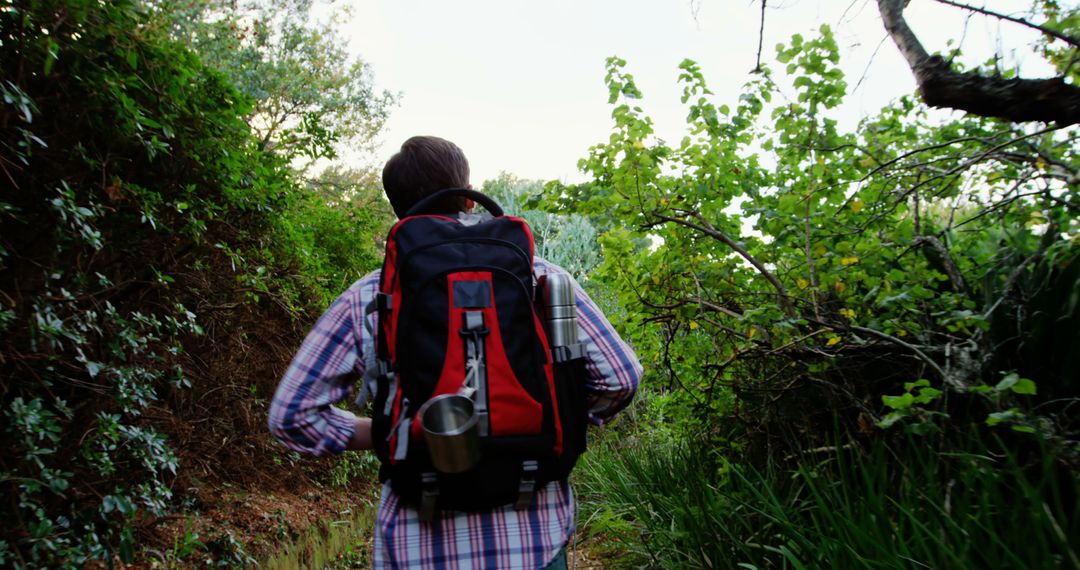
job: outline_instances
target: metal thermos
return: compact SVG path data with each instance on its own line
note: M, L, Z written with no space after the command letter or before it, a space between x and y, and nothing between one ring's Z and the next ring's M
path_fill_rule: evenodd
M540 278L539 283L542 291L543 309L543 314L547 330L550 347L566 347L576 345L578 341L576 302L573 280L569 274L548 274Z

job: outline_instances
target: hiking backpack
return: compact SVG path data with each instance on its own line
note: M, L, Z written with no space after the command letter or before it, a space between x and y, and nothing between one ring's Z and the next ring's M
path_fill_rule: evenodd
M376 386L372 426L375 452L381 461L380 480L387 481L403 500L418 507L422 517L429 520L436 509L482 510L513 503L521 509L531 503L534 492L546 483L566 477L585 448L586 406L583 350L580 344L557 348L553 357L544 324L533 266L534 243L531 231L523 219L504 215L494 200L468 189L450 189L436 193L417 204L389 232L378 294L367 312L378 310ZM480 462L460 474L435 470L418 416L424 403L439 395L469 393L478 419ZM429 205L453 195L469 198L484 206L493 217L468 225L463 217L428 212Z

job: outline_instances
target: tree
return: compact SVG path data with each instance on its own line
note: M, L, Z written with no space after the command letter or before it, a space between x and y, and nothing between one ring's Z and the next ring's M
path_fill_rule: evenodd
M265 150L273 149L292 158L302 157L307 163L320 158L333 158L341 146L365 147L379 131L396 99L395 95L375 87L370 68L366 62L349 55L332 22L319 22L312 14L312 1L306 0L278 3L262 1L201 0L172 11L174 32L202 57L205 62L232 80L238 89L255 101L249 122Z

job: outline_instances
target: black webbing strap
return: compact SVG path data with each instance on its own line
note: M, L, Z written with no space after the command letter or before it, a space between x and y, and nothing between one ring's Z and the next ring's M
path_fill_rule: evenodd
M421 500L419 512L419 517L421 521L429 523L433 521L437 508L438 494L437 477L434 472L424 472L421 476Z
M522 473L519 485L519 492L515 505L515 509L520 510L528 508L532 502L535 495L538 471L539 467L537 461L533 460L526 460L522 462Z

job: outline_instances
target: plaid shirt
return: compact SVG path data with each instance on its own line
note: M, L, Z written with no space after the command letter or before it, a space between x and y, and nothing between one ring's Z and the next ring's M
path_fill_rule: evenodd
M421 522L415 509L403 504L389 486L385 484L375 524L374 568L542 568L556 556L574 530L576 505L568 482L553 482L538 491L530 508L519 511L510 506L477 513L441 511L432 523ZM280 383L271 405L268 424L272 433L290 449L321 455L342 453L354 433L357 416L332 405L351 396L356 381L375 360L374 339L363 323L365 307L378 291L379 270L357 281L330 306L308 335ZM622 340L586 293L576 284L579 338L586 348L590 420L600 426L629 403L643 371L632 349ZM562 268L538 258L533 262L536 275L566 272ZM357 402L363 406L372 391L371 385L362 388Z

